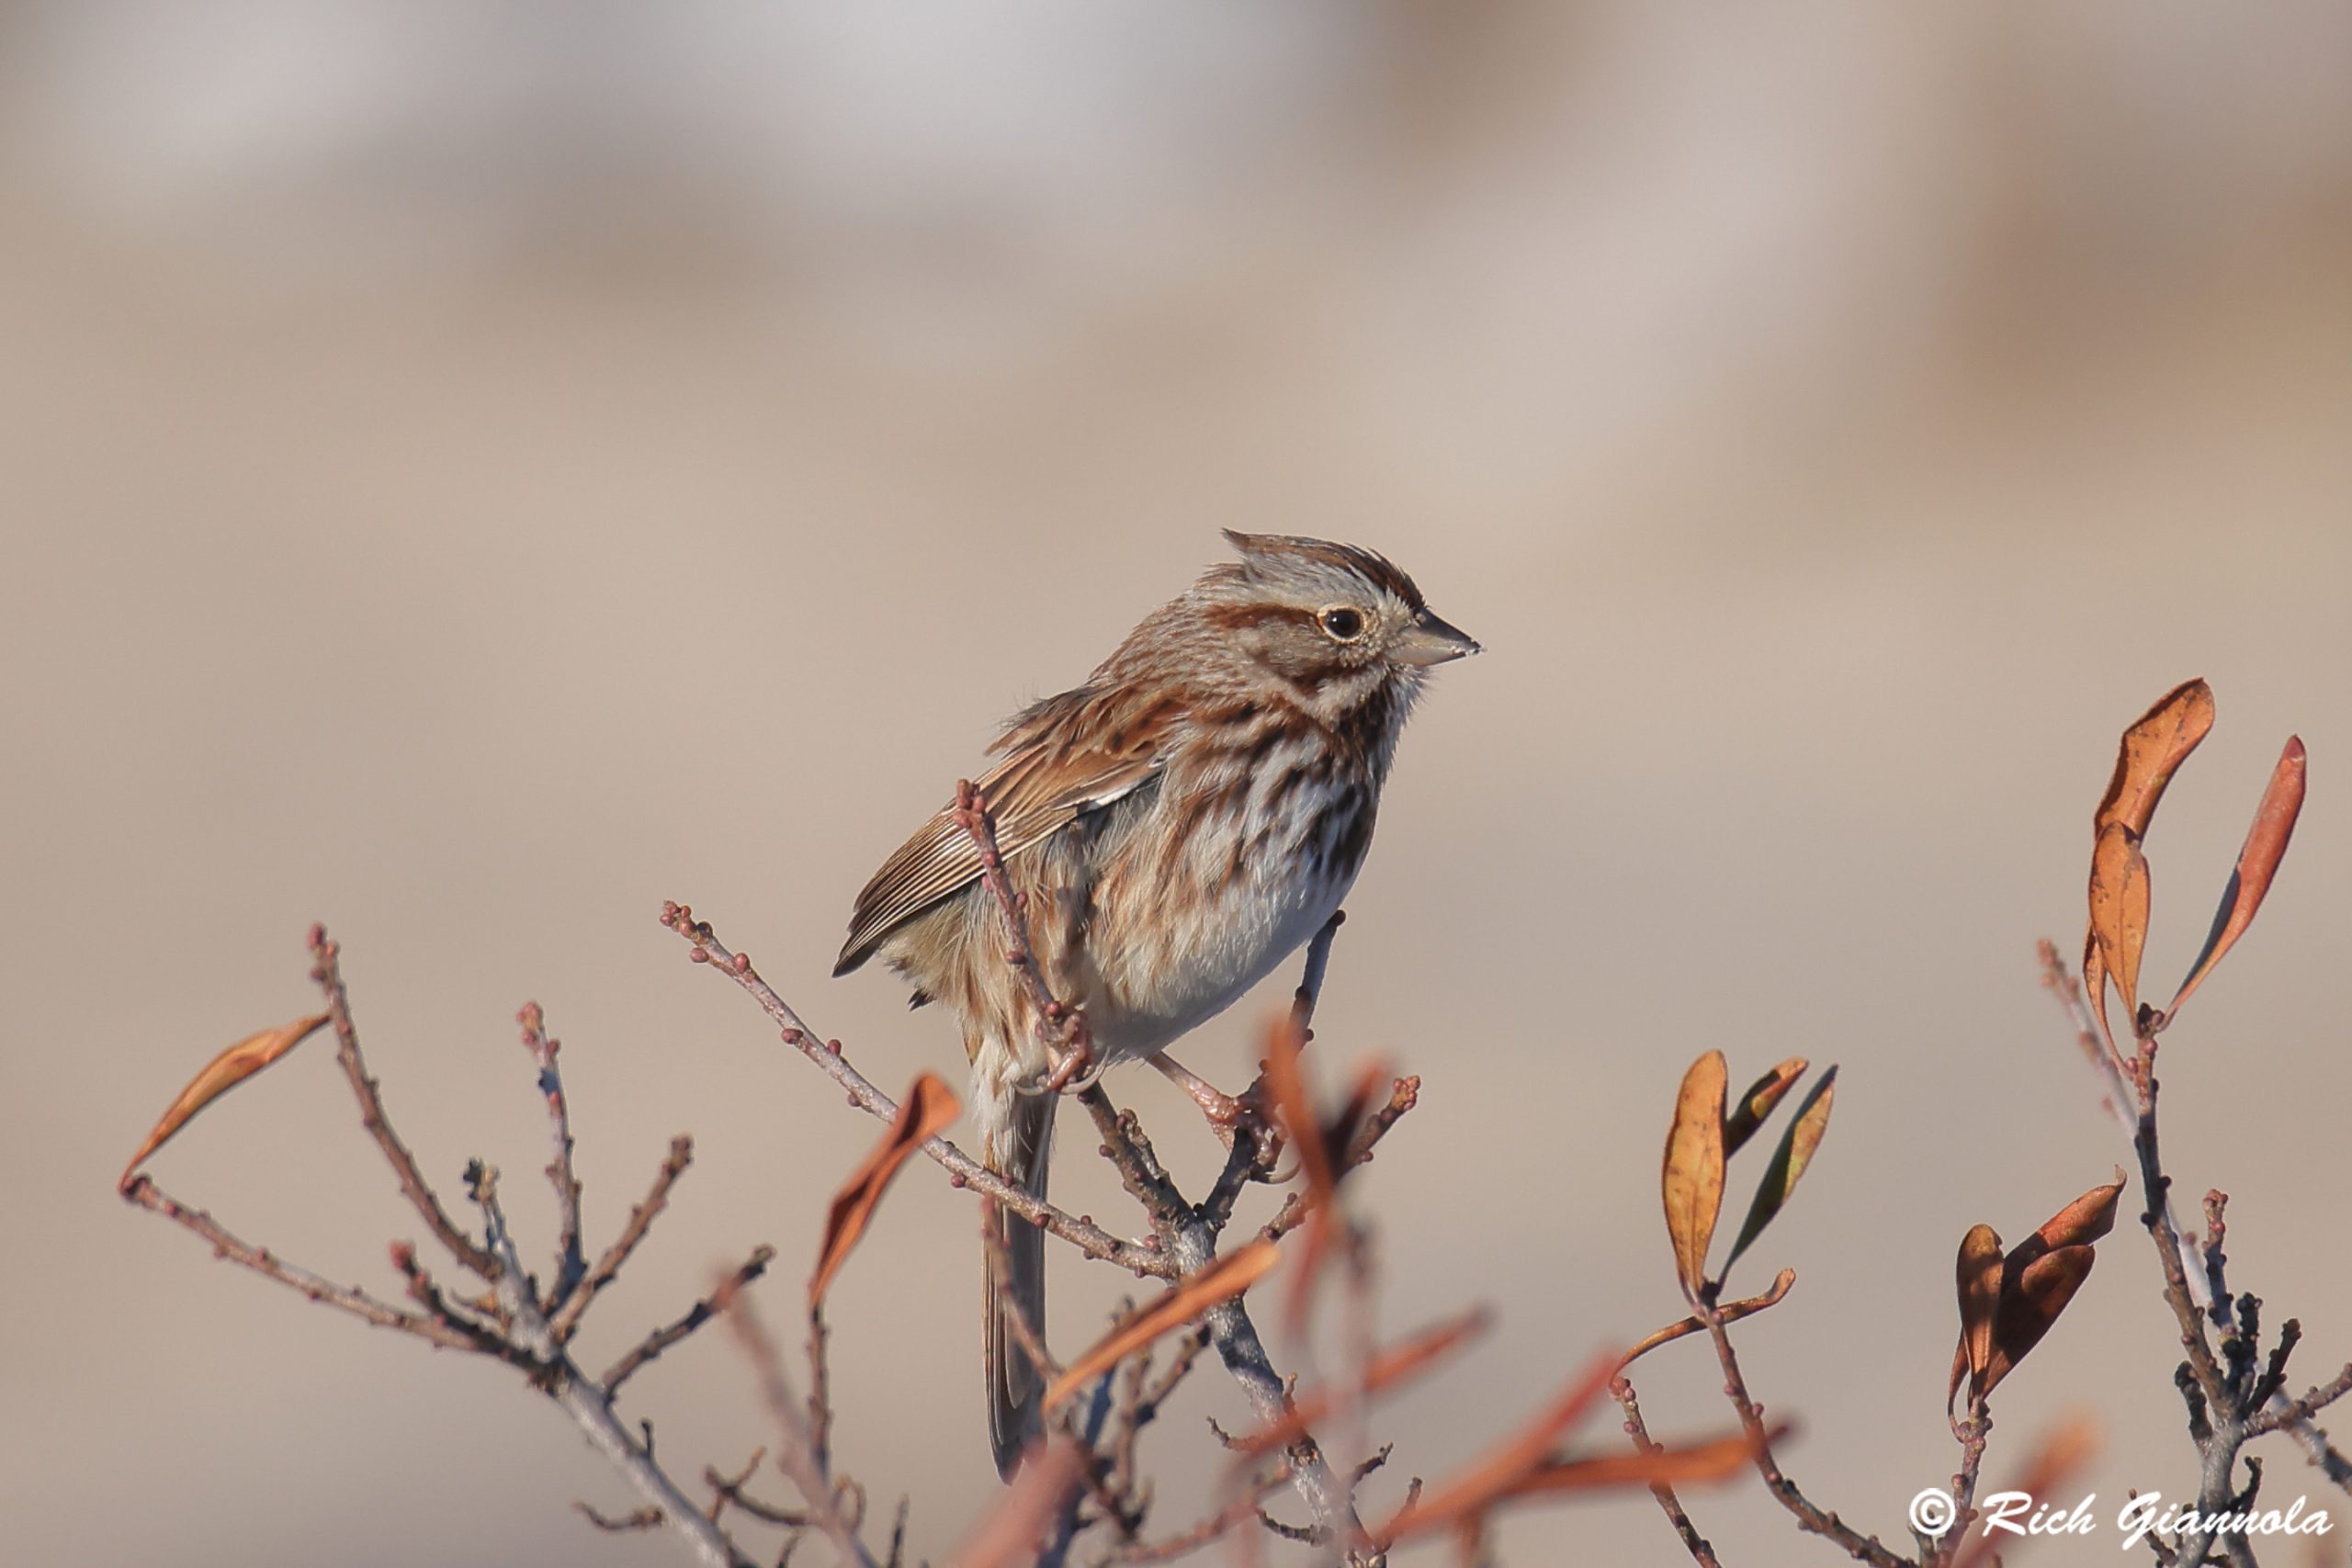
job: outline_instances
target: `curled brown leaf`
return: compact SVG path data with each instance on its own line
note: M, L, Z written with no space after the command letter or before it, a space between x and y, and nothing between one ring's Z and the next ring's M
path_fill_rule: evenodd
M888 1130L834 1196L830 1206L820 1252L808 1286L811 1307L820 1304L830 1285L863 1234L894 1175L913 1153L953 1122L960 1109L956 1095L939 1077L925 1071L911 1085Z
M2306 787L2307 757L2300 738L2290 737L2258 807L2204 945L2167 1010L2176 1012L2251 924L2268 890L2291 838L2302 804Z
M2058 1247L2032 1258L2017 1270L2007 1269L1994 1334L1992 1348L1983 1379L1971 1379L1972 1397L1988 1393L2046 1335L2091 1271L2096 1258L2090 1245Z
M320 1013L280 1027L257 1032L220 1052L196 1075L154 1125L131 1157L119 1179L119 1190L128 1193L139 1167L200 1111L232 1087L274 1063L328 1021L330 1014Z
M2211 728L2216 709L2210 687L2202 679L2191 679L2165 694L2122 735L2114 772L2095 814L2094 832L2102 833L2110 823L2120 822L2137 838L2143 838L2159 801L2175 771Z
M1992 1360L1996 1319L2000 1308L2005 1263L2000 1236L1987 1224L1972 1225L1961 1243L1956 1266L1956 1283L1961 1328L1947 1395L1948 1416L1963 1377L1973 1378L1980 1387Z
M1721 1051L1710 1051L1692 1063L1681 1084L1663 1161L1662 1193L1668 1231L1676 1258L1678 1277L1687 1297L1696 1300L1705 1281L1705 1259L1720 1209L1724 1178L1724 1117L1726 1069Z

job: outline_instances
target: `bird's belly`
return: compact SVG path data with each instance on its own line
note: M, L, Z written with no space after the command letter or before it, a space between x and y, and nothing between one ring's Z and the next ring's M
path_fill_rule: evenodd
M1159 899L1156 908L1133 911L1114 906L1098 909L1093 950L1094 972L1087 987L1089 1021L1096 1045L1114 1060L1151 1055L1230 1006L1300 947L1331 917L1351 880L1298 879L1272 886L1244 875L1205 899L1194 894Z

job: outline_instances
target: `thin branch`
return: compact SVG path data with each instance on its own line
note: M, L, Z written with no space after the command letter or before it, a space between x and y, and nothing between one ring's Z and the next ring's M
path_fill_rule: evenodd
M453 1325L385 1303L356 1287L343 1287L232 1235L201 1210L188 1208L164 1191L150 1176L141 1173L123 1190L124 1199L187 1228L211 1246L216 1257L240 1265L298 1292L311 1301L344 1311L373 1325L413 1335L438 1348L464 1350L481 1349L473 1337Z
M737 983L782 1027L784 1042L802 1053L843 1089L853 1105L887 1122L896 1118L898 1106L846 1061L838 1045L816 1034L752 966L748 957L731 952L718 941L707 922L696 922L688 906L665 904L662 920L690 943L696 962L707 964ZM1114 1264L1142 1277L1172 1280L1182 1271L1156 1247L1114 1236L1098 1226L1038 1199L971 1158L945 1137L935 1137L923 1143L921 1152L948 1171L956 1183L977 1190L1093 1258Z
M387 1159L401 1190L434 1235L466 1268L488 1280L494 1279L498 1268L492 1257L456 1224L422 1175L411 1152L391 1126L381 1100L379 1083L368 1074L339 967L339 946L316 924L309 934L314 963L312 976L322 991L338 1043L337 1057L360 1107L362 1122Z
M616 1396L621 1386L642 1367L703 1326L721 1310L724 1299L759 1278L775 1257L774 1247L763 1245L707 1297L698 1301L675 1322L652 1331L619 1359L600 1379L607 1397Z
M543 1012L537 1002L526 1002L517 1016L524 1044L539 1068L538 1083L548 1111L552 1157L545 1171L556 1193L559 1219L556 1277L547 1293L548 1309L560 1308L585 1274L588 1267L582 1249L581 1188L573 1168L574 1140L569 1126L568 1104L557 1063L560 1043L547 1034Z
M1648 1487L1686 1550L1699 1568L1722 1568L1711 1544L1697 1529L1671 1485L1656 1481ZM1645 1458L1656 1458L1667 1450L1651 1438L1641 1412L1635 1390L1621 1371L1611 1382L1611 1391L1625 1415L1624 1428L1636 1451Z
M776 1345L751 1306L747 1296L722 1284L717 1299L756 1376L760 1392L779 1437L775 1462L800 1492L810 1511L810 1522L831 1540L843 1561L865 1568L877 1568L874 1559L858 1537L855 1524L842 1510L831 1478L819 1466L806 1423L804 1407L793 1396Z
M681 1134L673 1138L668 1153L644 1201L634 1206L619 1235L550 1316L550 1325L559 1340L569 1341L596 1295L612 1281L639 1245L643 1241L656 1217L666 1208L671 1190L693 1161L694 1144L690 1135Z
M1724 1320L1709 1295L1702 1295L1699 1304L1725 1376L1724 1393L1734 1406L1754 1452L1756 1467L1774 1498L1795 1517L1802 1529L1826 1538L1857 1560L1879 1568L1912 1568L1909 1563L1882 1544L1875 1536L1864 1536L1844 1524L1838 1515L1815 1506L1780 1468L1761 1410L1749 1394Z

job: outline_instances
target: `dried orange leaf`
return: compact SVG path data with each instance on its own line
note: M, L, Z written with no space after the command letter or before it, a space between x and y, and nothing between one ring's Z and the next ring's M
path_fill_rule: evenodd
M1260 1237L1213 1263L1197 1274L1181 1281L1157 1300L1130 1314L1069 1366L1046 1393L1042 1407L1048 1411L1119 1360L1162 1335L1196 1319L1212 1307L1242 1292L1272 1269L1277 1257L1276 1243Z
M2249 926L2263 901L2294 830L2305 794L2307 760L2301 739L2290 736L2275 768L2225 890L2205 944L2168 1010L2175 1013Z
M2096 1258L2090 1245L2060 1247L2035 1258L2020 1269L2007 1269L1995 1326L1993 1348L1983 1379L1971 1379L1972 1397L1988 1393L2046 1335L2091 1270Z
M1809 1066L1807 1059L1799 1057L1785 1060L1747 1089L1735 1104L1725 1121L1724 1139L1726 1159L1749 1139Z
M152 1129L119 1177L118 1188L128 1192L138 1168L199 1111L234 1085L272 1064L328 1021L329 1015L322 1013L250 1036L219 1054L192 1079Z
M1758 1447L1743 1432L1696 1444L1645 1453L1549 1461L1503 1495L1510 1498L1618 1487L1700 1483L1726 1478L1754 1461ZM1779 1441L1790 1429L1784 1423L1765 1432L1765 1444Z
M1788 1202L1822 1139L1831 1113L1838 1067L1833 1064L1806 1096L1775 1151L1725 1265L1726 1273L1732 1265Z
M2013 1258L2031 1247L2033 1256L2068 1246L2087 1245L2106 1236L2112 1228L2117 1206L2126 1180L2120 1171L2115 1180L2088 1190L2057 1213L2011 1255Z
M2096 930L2086 931L2080 975L2085 995L2095 1010L2101 1034L2111 1054L2115 1049L2115 1043L2108 1009L2107 970L2101 957Z
M1088 1457L1085 1450L1067 1436L1057 1434L1035 1447L1023 1458L1019 1473L995 1506L979 1521L952 1562L954 1568L1004 1568L1027 1561L1039 1547L1045 1533L1084 1477Z
M831 1200L819 1259L808 1286L811 1307L820 1304L830 1285L862 1235L896 1172L921 1145L950 1125L959 1112L958 1100L944 1080L926 1071L915 1079L887 1133Z
M2199 679L2188 681L2168 692L2123 734L2115 770L2094 818L2094 832L2102 833L2110 823L2121 822L2136 839L2143 838L2157 805L2175 771L2211 729L2215 716L2214 702L2208 683Z
M1296 1024L1283 1017L1270 1025L1264 1076L1274 1113L1300 1162L1309 1203L1319 1206L1330 1198L1336 1180L1300 1064L1301 1033Z
M1429 1368L1449 1352L1484 1332L1491 1321L1487 1309L1477 1307L1442 1322L1373 1357L1361 1380L1349 1393L1366 1397L1386 1389ZM1229 1444L1238 1459L1246 1461L1286 1445L1324 1418L1337 1404L1340 1395L1330 1391L1317 1391L1295 1396L1289 1412L1282 1419Z
M1946 1402L1948 1416L1964 1374L1982 1381L1992 1359L1996 1318L2000 1306L2005 1261L2000 1236L1988 1225L1978 1224L1966 1233L1960 1247L1956 1267L1956 1282L1961 1330Z
M2148 867L2134 833L2120 820L2102 829L2095 850L2089 882L2090 933L2102 964L2123 1000L2128 1021L2136 1029L2138 973L2148 926L2151 897Z
M1694 1062L1682 1081L1664 1156L1662 1191L1667 1226L1676 1258L1678 1276L1686 1295L1695 1301L1705 1280L1705 1260L1720 1209L1724 1174L1724 1117L1726 1069L1721 1051L1710 1051Z
M1599 1357L1528 1426L1496 1447L1455 1480L1430 1488L1402 1508L1374 1538L1385 1546L1408 1535L1424 1533L1472 1517L1510 1495L1550 1461L1559 1438L1584 1415L1613 1379L1619 1360L1613 1354Z
M1783 1268L1770 1289L1756 1296L1719 1306L1720 1318L1727 1325L1774 1305L1787 1294L1798 1277L1792 1268ZM1705 1328L1702 1319L1692 1314L1651 1334L1627 1351L1620 1363L1620 1371L1654 1348Z

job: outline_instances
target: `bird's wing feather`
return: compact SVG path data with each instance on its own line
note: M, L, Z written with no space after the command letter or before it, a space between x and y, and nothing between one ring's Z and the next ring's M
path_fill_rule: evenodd
M1083 687L1041 701L1018 717L990 750L1005 752L1003 760L977 782L995 823L999 850L1008 860L1047 838L1084 814L1114 802L1153 777L1166 760L1169 738L1184 715L1182 706L1170 700L1139 701L1133 694ZM944 807L885 862L859 896L834 975L856 969L898 928L981 875L978 845L955 820L952 807Z

